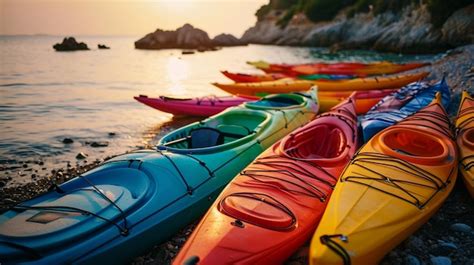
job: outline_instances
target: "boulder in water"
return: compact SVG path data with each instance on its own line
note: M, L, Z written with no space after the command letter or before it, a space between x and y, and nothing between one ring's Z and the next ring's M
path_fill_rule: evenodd
M89 50L88 45L83 42L78 43L74 37L68 37L64 38L62 43L58 43L53 46L53 48L57 51L68 51L85 50Z

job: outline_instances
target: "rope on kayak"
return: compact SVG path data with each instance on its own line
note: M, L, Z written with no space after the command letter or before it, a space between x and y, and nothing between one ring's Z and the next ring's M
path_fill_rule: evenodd
M224 101L215 95L208 95L210 96L205 96L196 98L197 104L198 105L202 105L200 104L206 100L208 100L211 104L213 106L214 106L216 102L222 103Z
M357 155L350 163L370 173L368 174L357 173L354 169L353 174L340 179L341 182L350 182L366 186L400 199L421 209L440 191L446 187L450 183L453 172L452 168L446 181L446 182L428 171L407 162L401 159L380 153L370 152L364 152ZM410 191L402 186L403 184L421 187L433 190L433 193L423 201L416 197L417 193L410 192ZM397 192L391 192L374 186L369 183L373 181L379 183L388 185L400 191L410 198L405 198ZM430 184L425 184L415 181L404 180L397 177L400 171L408 174L413 177L421 179L428 182ZM373 166L379 166L387 168L390 168L395 171L390 176L387 172L382 173L372 170ZM363 181L368 181L368 183Z
M248 220L242 220L248 223L258 226L268 228L274 230L287 230L291 228L295 225L296 221L296 215L286 206L271 196L266 194L261 193L245 192L239 192L237 193L233 193L223 198L220 202L220 207L221 211L225 213L226 215L230 216L239 220L239 218L226 211L223 204L227 198L232 197L238 197L256 200L269 205L273 207L278 209L287 214L292 218L291 223L286 227L276 227L269 225L264 225L261 223L254 223Z
M99 219L104 221L116 227L120 230L121 235L128 235L129 231L128 227L123 227L121 226L116 222L110 219L101 216L93 212L82 209L76 207L68 206L32 206L17 204L19 205L12 206L11 209L14 210L31 210L46 211L61 212L78 213L87 216L92 216Z
M167 159L170 163L175 169L178 174L182 180L186 187L187 193L191 195L191 193L192 195L194 190L193 189L186 180L186 179L181 171L174 161L170 157L160 150L157 149L157 152Z
M79 177L87 182L103 199L107 201L117 209L119 210L120 214L121 217L123 221L123 225L122 229L120 229L122 235L126 236L129 232L129 230L125 213L124 212L116 203L109 198L99 189L92 183L89 179L82 175L78 175L78 177Z
M435 103L445 112L443 114L427 110L421 110L406 118L398 123L400 125L413 125L419 127L423 127L428 128L434 130L451 139L453 139L453 135L452 130L453 126L450 121L443 107L439 103ZM422 124L416 123L418 122L411 123L411 121L424 121L429 123L433 125Z
M321 201L325 201L327 198L327 194L322 191L318 188L307 181L297 176L293 173L288 170L246 170L240 173L242 176L246 176L251 178L258 182L267 183L260 178L266 178L273 179L288 183L295 186L300 188L307 193L279 186L278 189L286 190L291 193L296 193L308 196L309 197L317 198ZM306 187L284 178L277 177L271 173L279 173L285 175L290 178L294 178L312 188L313 190L309 189ZM264 173L269 173L271 174L262 174Z
M474 160L470 161L467 163L465 163L466 161L474 158L474 155L468 155L470 156L465 156L464 158L459 161L466 171L469 170L470 170L470 168L474 166Z
M326 180L319 178L314 174L310 171L303 167L301 164L305 164L309 166L317 169L321 171L326 175L330 177L333 181L337 182L337 178L325 169L318 164L307 161L302 160L298 160L298 163L295 162L295 159L291 158L286 159L289 161L283 160L282 156L276 155L272 156L262 157L257 159L254 163L269 166L280 166L286 168L288 168L291 164L291 168L301 174L310 177L319 181L329 186L334 187L336 183L332 183ZM276 161L263 161L268 159L279 159Z
M333 240L333 238L338 238L343 242L347 244L348 240L347 236L340 234L335 234L333 235L324 235L320 237L320 240L321 244L325 245L330 249L336 253L343 261L343 265L349 265L351 264L351 260L350 256L346 250L340 244Z
M470 123L474 121L474 116L472 116L466 119L457 126L456 132L458 133L464 129L465 129L466 126L470 124Z

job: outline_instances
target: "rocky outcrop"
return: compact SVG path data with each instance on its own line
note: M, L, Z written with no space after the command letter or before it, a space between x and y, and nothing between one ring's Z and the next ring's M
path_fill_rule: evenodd
M110 47L109 47L104 44L98 44L98 49L110 49Z
M67 37L65 38L64 38L62 43L57 43L52 47L57 51L68 51L85 50L89 50L88 45L83 42L78 43L74 37Z
M441 30L443 35L443 41L453 46L459 46L468 43L474 43L474 4L457 11L450 17L447 20L443 25Z
M275 11L271 12L263 19L258 21L256 25L245 32L241 40L248 43L302 46L336 46L340 48L352 48L375 49L381 51L412 53L435 52L455 46L473 43L474 19L473 12L474 4L455 12L444 24L442 29L436 28L431 24L431 18L426 6L419 6L411 5L399 13L386 12L375 16L371 13L357 14L351 18L347 17L344 10L332 21L316 23L311 22L302 14L298 14L293 17L285 28L278 26L277 22L284 14L279 14Z
M147 35L135 42L135 48L140 49L166 49L170 48L191 49L195 49L201 47L209 47L213 46L212 42L207 33L201 29L195 28L191 24L186 24L174 31L167 31L159 29L152 33L147 34Z
M243 42L234 36L230 34L226 34L224 33L218 35L212 39L212 44L216 46L236 46L245 45Z

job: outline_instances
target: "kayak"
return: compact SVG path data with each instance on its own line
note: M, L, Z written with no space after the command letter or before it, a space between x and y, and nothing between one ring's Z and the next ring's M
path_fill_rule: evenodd
M447 108L450 102L450 90L445 80L443 79L437 83L430 85L426 82L418 82L410 84L394 93L383 98L380 102L373 106L361 120L362 131L364 142L366 142L374 135L385 128L388 127L412 114L429 104L433 99L437 92L441 92L443 105Z
M437 96L430 105L411 116L379 133L360 149L344 171L330 199L326 210L312 239L310 247L310 264L323 264L327 265L340 264L364 265L377 264L392 249L413 233L435 213L449 195L455 184L457 175L457 152L450 126L450 120L441 103L440 96Z
M390 89L386 89L384 90L358 91L354 92L353 99L355 106L355 110L357 115L365 114L377 103L384 97L392 93L396 90ZM324 112L328 111L335 106L342 102L350 96L349 92L319 92L318 96L320 107L320 112Z
M381 62L374 64L369 64L364 66L358 67L353 67L337 68L329 66L319 65L304 65L292 67L291 70L296 74L300 75L321 74L342 74L346 75L367 76L373 75L394 74L422 67L428 65L427 63L417 63L397 64L386 62Z
M253 82L272 81L281 79L286 78L288 78L288 76L280 73L262 74L252 74L234 73L227 71L221 71L221 73L230 79L235 82L240 82L242 83Z
M472 198L474 198L474 170L471 168L474 164L474 99L469 95L467 91L463 91L460 105L459 107L455 125L456 125L457 137L457 142L459 149L459 167L463 177L464 182Z
M282 73L288 76L293 76L317 74L342 75L352 75L362 77L373 75L393 74L418 68L428 65L430 63L413 63L399 64L388 62L359 63L353 62L327 63L317 63L293 64L272 64L262 61L255 62L247 62L255 67L268 73Z
M58 186L53 186L51 191L16 205L0 215L0 256L3 263L60 264L105 264L112 260L125 264L154 245L162 242L205 213L220 192L233 178L262 152L291 131L308 122L314 117L318 107L315 101L298 95L273 95L256 102L245 103L199 122L188 125L166 135L160 140L156 150L145 150L118 156L92 170Z
M249 96L245 97L246 98L235 96L227 96L219 97L212 95L203 97L191 98L175 98L163 96L159 96L158 98L150 98L144 94L134 98L134 99L146 105L164 112L170 113L174 115L208 116L214 115L230 107L236 106L251 100L258 100L258 97L249 98Z
M186 264L281 264L311 237L323 214L334 187L340 174L357 149L357 118L352 98L348 99L329 112L321 115L303 127L296 130L268 149L243 171L225 188L191 235L174 261L175 265Z
M264 94L270 94L287 93L299 91L308 91L312 86L317 86L319 91L353 91L366 90L389 89L397 89L406 85L424 78L429 74L426 71L421 73L400 75L391 77L382 77L360 78L345 80L305 80L283 79L273 81L246 83L223 84L219 83L214 83L212 84L231 94L240 94L258 96Z
M227 71L221 71L221 73L233 81L239 83L261 82L266 81L273 81L291 77L287 75L279 73L261 74L252 74L234 73ZM344 75L332 75L315 74L311 75L304 75L296 76L295 79L308 80L315 80L326 79L333 80L346 79L350 79L355 78L354 76Z

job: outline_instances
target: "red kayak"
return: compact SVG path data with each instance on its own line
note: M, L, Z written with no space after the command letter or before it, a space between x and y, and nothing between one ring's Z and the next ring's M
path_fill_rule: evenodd
M161 96L157 98L150 98L145 95L141 95L133 98L142 103L158 110L176 115L205 116L205 117L214 115L226 109L226 108L236 106L248 101L254 100L258 100L258 97L247 96L243 97L233 96L228 96L218 97L213 95L209 96L194 98L176 98Z
M231 182L220 195L190 237L174 261L174 264L281 264L312 236L325 210L328 200L340 174L357 149L357 120L353 101L351 97L327 113L323 114L305 126L293 132L268 149Z
M285 78L286 78L290 77L286 75L281 73L274 73L262 75L252 74L234 73L227 71L221 71L221 73L230 79L236 82L242 83L249 82L253 82L272 81L277 80Z

